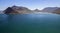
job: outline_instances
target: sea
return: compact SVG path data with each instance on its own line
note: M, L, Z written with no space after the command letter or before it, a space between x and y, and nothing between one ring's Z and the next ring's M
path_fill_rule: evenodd
M39 14L0 14L0 33L60 33L60 15L59 14L55 14L49 13L51 14L47 13L39 13L41 14L37 13Z

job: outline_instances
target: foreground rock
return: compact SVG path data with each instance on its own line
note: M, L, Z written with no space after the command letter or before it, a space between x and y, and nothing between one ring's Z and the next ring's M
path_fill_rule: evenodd
M22 7L16 6L11 6L13 7L9 7L5 10L4 11L5 14L24 14L31 13L33 12L29 9L25 7L20 6Z

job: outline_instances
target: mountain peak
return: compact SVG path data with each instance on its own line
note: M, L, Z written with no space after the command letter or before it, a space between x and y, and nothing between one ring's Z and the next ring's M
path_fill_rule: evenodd
M39 12L41 11L38 9L33 10Z
M10 13L14 13L14 14L18 13L22 13L20 14L30 12L31 10L25 7L19 6L11 6L13 7L8 7L5 11L6 15L8 13L9 14Z

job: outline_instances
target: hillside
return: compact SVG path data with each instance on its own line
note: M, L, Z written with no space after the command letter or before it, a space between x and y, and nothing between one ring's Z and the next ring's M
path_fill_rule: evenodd
M33 10L31 10L25 7L19 6L11 6L13 7L9 7L6 9L4 11L5 14L25 14L34 13L38 13L42 12L45 13L43 12L47 13L45 12L49 13L53 13L60 14L60 8L58 7L47 7L41 10L37 9Z
M60 7L47 7L43 9L42 12L53 12Z
M9 7L5 10L4 11L5 14L23 14L27 13L31 13L33 12L29 9L25 7L19 6L11 6L13 7Z
M52 13L60 14L60 8L59 8L55 10L56 11Z

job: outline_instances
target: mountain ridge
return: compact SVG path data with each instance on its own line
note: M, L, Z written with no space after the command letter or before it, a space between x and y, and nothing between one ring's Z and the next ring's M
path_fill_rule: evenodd
M33 10L30 10L29 8L21 6L11 6L13 7L9 7L6 9L4 11L5 14L25 14L37 12L44 12L53 13L60 14L60 11L60 10L59 11L59 12L55 10L58 10L60 7L47 7L42 10L37 9Z

